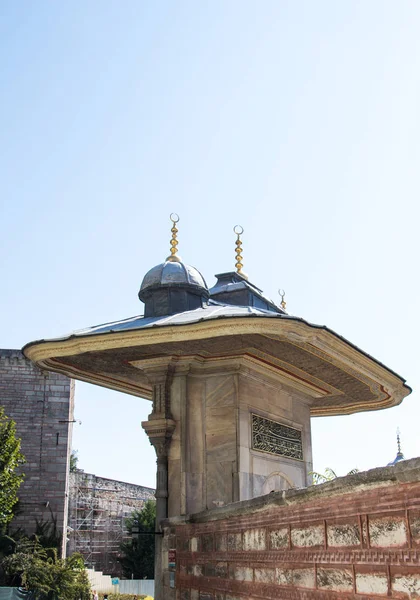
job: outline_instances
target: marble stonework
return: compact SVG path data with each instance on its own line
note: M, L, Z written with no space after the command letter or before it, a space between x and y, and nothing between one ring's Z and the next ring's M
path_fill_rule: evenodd
M170 389L170 415L175 424L168 455L168 516L193 513L241 500L245 500L277 490L305 487L309 483L308 474L312 468L312 459L309 400L300 392L295 391L278 382L272 373L255 372L238 359L226 365L221 363L218 368L213 367L210 373L205 369L183 365L179 371L175 368ZM252 449L251 422L253 413L301 430L304 460L296 460Z

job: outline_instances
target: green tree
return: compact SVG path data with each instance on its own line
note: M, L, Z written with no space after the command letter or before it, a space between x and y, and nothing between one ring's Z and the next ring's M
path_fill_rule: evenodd
M76 472L80 470L78 467L78 463L79 459L78 455L78 451L73 449L71 452L70 457L70 472Z
M16 427L15 422L7 417L4 412L4 408L0 406L0 531L4 531L7 526L14 516L14 509L18 501L17 492L24 478L23 474L15 472L25 461L20 449L20 439L16 437Z
M127 530L132 536L131 540L122 544L120 546L122 555L119 559L123 570L124 576L128 578L141 579L145 578L150 579L154 579L155 530L156 508L156 504L154 500L148 500L141 511L134 511L126 521Z
M59 559L55 550L43 548L36 538L31 540L26 538L17 542L14 553L2 558L1 565L4 572L5 584L9 586L23 586L34 593L37 600L90 600L90 587L82 555L75 554L66 559Z

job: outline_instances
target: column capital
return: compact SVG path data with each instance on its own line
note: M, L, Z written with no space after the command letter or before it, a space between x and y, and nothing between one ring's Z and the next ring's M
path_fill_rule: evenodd
M142 426L149 438L151 444L154 446L158 460L167 457L171 438L176 425L175 421L171 419L160 418L142 422Z

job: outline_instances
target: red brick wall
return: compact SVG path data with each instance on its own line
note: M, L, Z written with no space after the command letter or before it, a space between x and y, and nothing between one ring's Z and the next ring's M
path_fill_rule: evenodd
M165 573L166 597L182 600L237 600L247 598L305 600L388 598L420 598L420 458L389 468L375 470L304 490L281 492L187 518L177 525L173 519L167 529L164 546L166 550L176 546L176 593L169 587L170 569Z

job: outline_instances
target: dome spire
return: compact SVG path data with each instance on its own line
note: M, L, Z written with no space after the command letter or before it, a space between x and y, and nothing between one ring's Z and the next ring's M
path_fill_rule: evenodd
M234 233L237 235L237 239L235 243L236 247L235 251L236 257L235 256L236 262L235 266L237 271L240 275L246 279L248 279L247 275L242 272L243 263L242 262L243 259L242 254L242 241L240 236L244 233L244 229L241 225L236 225L233 229Z
M402 457L404 456L401 450L400 432L399 426L397 429L397 450L398 448L397 456L401 456Z
M278 292L281 298L281 302L280 304L283 310L286 310L285 292L283 289L279 289Z
M178 249L178 241L177 237L178 229L175 224L179 222L179 217L177 213L170 213L170 219L173 225L171 229L172 237L170 243L171 247L170 250L170 254L166 260L172 262L182 262L182 259L177 255Z
M401 449L400 430L401 429L397 428L397 454L395 459L389 463L388 462L388 466L392 466L405 459L404 455Z

